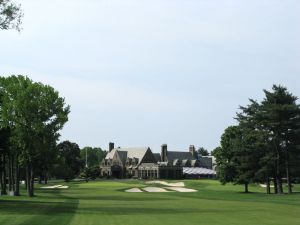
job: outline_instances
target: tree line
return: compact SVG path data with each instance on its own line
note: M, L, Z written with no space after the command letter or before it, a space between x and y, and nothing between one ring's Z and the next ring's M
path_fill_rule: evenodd
M88 147L81 150L77 144L69 141L65 141L58 144L60 135L60 131L68 120L68 115L70 112L70 107L54 88L48 85L33 81L25 76L17 76L13 75L8 77L0 77L0 191L1 195L9 194L18 196L20 193L20 186L21 180L24 181L28 196L34 196L34 182L47 183L49 178L63 179L68 181L81 175L86 178L94 177L100 175L99 165L106 153L99 148L92 148ZM88 164L88 168L84 169L86 164ZM85 162L87 157L88 163Z
M59 179L64 179L65 181L69 181L75 178L81 178L87 180L91 179L93 180L100 177L100 164L103 159L108 152L99 148L85 147L82 149L79 148L78 144L68 141L64 141L58 144L58 162L54 166L54 170L52 176Z
M266 187L266 193L271 194L271 182L274 186L274 193L280 194L284 194L284 187L283 183L287 185L287 192L292 194L293 183L299 182L300 178L300 107L297 102L298 98L288 91L285 87L274 84L271 91L264 90L264 99L260 102L250 99L250 103L246 106L241 106L235 118L238 124L227 128L221 138L220 146L213 151L213 155L216 157L217 171L219 180L224 184L230 182L245 185L245 192L248 192L248 185L252 183L264 183Z
M48 85L33 81L27 77L19 75L19 76L12 75L8 77L0 77L0 111L1 143L0 149L1 155L1 194L6 194L6 180L8 176L8 191L13 192L15 196L20 194L20 172L25 173L26 188L29 196L34 196L34 178L37 173L44 173L51 164L55 154L56 143L59 137L59 132L67 121L70 108L65 102L64 98L60 97L58 92Z

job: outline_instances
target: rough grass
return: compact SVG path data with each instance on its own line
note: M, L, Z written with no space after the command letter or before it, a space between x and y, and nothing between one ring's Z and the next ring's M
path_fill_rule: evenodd
M195 193L125 193L125 189L148 186L141 181L129 180L125 181L99 181L86 183L75 182L66 184L71 188L63 190L45 190L37 188L36 197L32 198L23 197L12 197L4 196L0 197L0 225L87 225L91 224L104 225L199 225L220 225L283 225L287 224L292 225L300 224L300 186L295 186L295 191L299 192L292 195L266 195L263 188L254 185L250 187L251 194L240 193L244 187L230 185L222 186L216 181L209 180L191 181L184 181L187 187L199 190Z

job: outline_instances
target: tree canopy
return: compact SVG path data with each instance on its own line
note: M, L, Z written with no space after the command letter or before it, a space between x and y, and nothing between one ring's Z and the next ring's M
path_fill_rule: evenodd
M85 165L88 167L90 167L99 166L101 162L106 155L106 151L104 151L100 148L84 147L80 152L81 158L85 161Z
M214 151L218 167L218 174L219 178L222 183L231 182L248 184L251 182L265 182L267 187L267 193L270 193L270 180L274 181L274 192L279 194L283 193L282 179L285 179L288 185L288 192L292 194L292 184L293 178L299 178L299 167L300 149L299 141L300 139L300 107L297 103L297 97L292 95L285 87L274 85L271 91L264 90L265 98L260 102L250 99L250 104L245 107L240 107L240 112L237 113L236 120L240 123L236 126L230 127L226 129L221 139L221 146ZM246 186L245 191L248 191Z
M0 77L0 95L1 99L0 112L0 128L10 130L10 144L9 153L4 158L4 162L8 161L11 184L10 190L18 192L18 178L19 165L23 166L26 171L26 183L29 196L33 196L35 171L43 165L45 170L47 170L47 164L55 155L56 143L60 135L59 132L67 121L70 108L65 102L64 98L60 97L58 92L54 90L51 86L33 81L27 77L19 75L19 76L12 75L11 77ZM15 169L15 175L12 174Z
M21 9L21 6L17 4L10 0L0 0L0 29L5 29L3 30L11 29L15 29L19 31L20 31L21 27L20 27L22 22L21 20L23 16L23 13Z
M59 166L59 173L56 174L61 177L58 178L62 178L68 181L74 178L79 175L82 168L84 168L84 161L81 159L80 154L80 149L78 145L69 141L65 141L57 145L59 156L60 161Z
M203 147L200 147L197 151L199 155L204 156L209 156L209 151Z

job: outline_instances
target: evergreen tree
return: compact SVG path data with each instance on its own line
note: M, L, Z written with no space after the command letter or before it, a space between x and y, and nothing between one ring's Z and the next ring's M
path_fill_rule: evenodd
M300 108L296 101L297 101L297 97L288 92L285 87L273 85L272 91L264 90L265 94L265 99L262 101L260 115L261 119L261 123L263 130L268 131L269 139L273 146L273 151L276 155L275 176L278 192L279 194L283 193L282 182L281 178L285 175L288 186L288 192L292 193L292 182L290 170L291 165L290 164L291 155L295 155L296 158L299 154L299 145L298 141L300 138Z
M197 151L199 155L204 156L209 156L209 151L203 147L200 147Z
M299 167L300 157L300 107L297 103L297 98L287 91L285 87L273 85L272 91L264 91L265 97L261 103L250 99L250 104L245 107L240 107L240 111L236 118L240 125L227 128L224 133L221 139L221 147L216 149L213 153L216 157L218 169L218 175L222 183L231 182L245 184L245 191L247 192L247 185L251 182L258 181L260 182L265 181L267 185L267 193L270 193L270 181L273 177L275 193L283 193L282 177L285 177L288 185L288 192L292 194L292 186L293 176L299 176L300 166Z

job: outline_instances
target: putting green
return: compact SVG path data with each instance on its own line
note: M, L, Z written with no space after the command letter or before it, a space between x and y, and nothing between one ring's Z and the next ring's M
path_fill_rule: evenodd
M53 183L49 185L68 185L70 189L37 189L36 193L37 197L29 198L24 196L16 197L0 196L0 225L89 225L169 225L240 225L283 225L287 224L294 225L300 224L300 186L295 186L295 191L299 192L292 195L266 195L263 188L254 185L249 188L255 193L245 194L241 193L244 187L230 185L222 186L216 181L207 180L195 181L184 181L186 187L198 190L198 192L188 193L173 192L159 193L128 193L123 191L132 188L142 188L148 186L142 181L131 180L127 181L98 181L86 183L82 182L62 183ZM161 187L158 183L156 187Z

